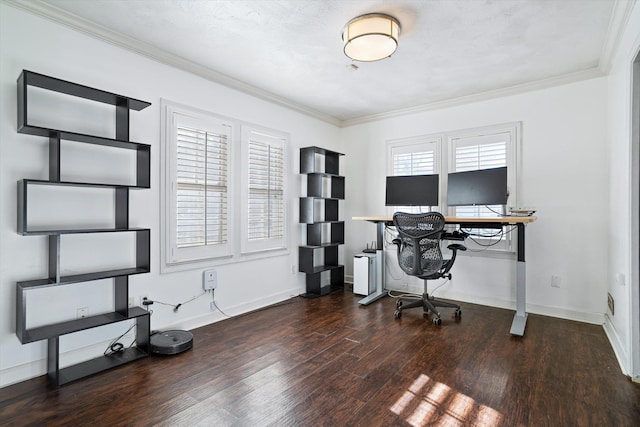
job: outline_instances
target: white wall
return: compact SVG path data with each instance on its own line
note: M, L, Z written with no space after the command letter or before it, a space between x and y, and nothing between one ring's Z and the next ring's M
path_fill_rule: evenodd
M0 386L43 374L45 370L46 341L22 345L15 334L15 282L47 277L46 237L20 236L16 233L16 181L25 178L48 179L47 138L16 133L16 80L22 68L151 102L152 106L140 112L131 112L131 140L152 145L151 189L131 191L130 220L132 226L151 228L151 273L130 277L130 295L147 295L152 299L175 304L185 301L201 293L202 269L169 274L160 274L160 151L160 98L165 98L211 112L286 132L290 134L288 176L291 183L288 209L290 220L290 252L284 256L217 266L219 285L216 295L218 305L228 313L236 314L264 306L303 292L305 275L297 272L297 247L301 240L302 225L297 224L298 199L302 178L297 172L299 164L298 149L303 146L315 145L339 150L339 129L323 122L198 77L5 5L0 5L0 314ZM110 280L62 287L53 295L50 290L32 299L28 321L34 324L74 319L77 307L88 307L93 314L113 308ZM170 307L155 305L151 321L152 330L176 327L188 329L223 319L222 314L209 311L209 295L185 305L175 314ZM62 337L63 365L100 355L108 342L127 329L125 324ZM108 242L93 243L86 240L62 254L70 260L67 269L84 268L76 259L99 250L106 260L120 251L120 247ZM114 116L108 116L96 126L96 112L88 108L69 115L57 113L67 124L98 132L113 132ZM82 158L79 152L66 153L63 163L72 164ZM112 173L113 169L100 167L102 157L88 157L97 163L98 175ZM47 110L41 109L42 120L46 120ZM81 166L75 179L82 180ZM130 173L130 168L124 167L122 173Z
M634 190L631 185L632 169L631 108L632 78L632 63L640 48L640 7L636 4L630 16L625 32L620 40L608 79L608 117L607 146L610 152L609 199L608 203L610 220L608 232L609 260L607 291L613 296L616 303L614 316L608 312L605 327L625 373L640 379L640 310L638 306L640 302L638 279L633 277L632 268L638 269L638 258L633 256L632 241L638 242L637 230L633 233L631 200L638 204L638 183ZM639 151L636 145L635 149L636 163Z
M517 121L522 122L522 166L520 172L519 205L536 207L538 220L526 228L526 270L528 311L602 324L606 305L607 268L608 186L608 151L606 143L606 78L597 78L567 85L460 106L381 120L345 128L342 135L348 172L346 183L346 217L387 214L384 204L384 177L386 173L386 156L385 141L456 130ZM515 269L512 260L479 256L464 256L456 262L453 271L453 281L438 291L438 296L504 307L515 307ZM351 257L375 237L375 225L347 219L345 256L348 274L352 274ZM397 284L405 282L419 287L419 282L401 277L393 251L388 251L386 280ZM561 288L550 287L552 275L561 276Z

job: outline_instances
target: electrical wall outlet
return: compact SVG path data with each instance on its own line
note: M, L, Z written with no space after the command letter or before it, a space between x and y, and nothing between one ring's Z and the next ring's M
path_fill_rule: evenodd
M555 275L551 277L551 287L559 288L561 287L561 283L562 281L560 276L555 276Z
M77 308L77 319L88 317L89 311L88 307Z
M213 290L217 288L217 274L216 270L208 270L203 272L203 287L205 291Z
M614 306L614 299L610 293L607 294L608 300L608 302L607 300L609 310L613 316L615 314L614 311L615 307Z

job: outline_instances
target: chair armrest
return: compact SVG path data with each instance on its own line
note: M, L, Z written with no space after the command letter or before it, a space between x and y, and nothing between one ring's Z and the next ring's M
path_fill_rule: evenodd
M451 244L447 246L447 248L453 251L458 251L456 250L465 251L468 249L464 245L456 243L457 244Z

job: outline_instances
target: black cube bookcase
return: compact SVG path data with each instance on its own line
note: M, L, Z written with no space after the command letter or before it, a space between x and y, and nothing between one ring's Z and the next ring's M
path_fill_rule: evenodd
M313 298L344 288L344 266L339 264L338 259L339 246L344 243L344 221L339 220L339 201L345 199L345 178L339 175L339 159L343 154L317 147L305 147L300 149L300 174L307 174L307 187L306 196L300 198L299 222L306 225L306 245L299 247L299 271L306 274L306 292L303 296ZM328 281L323 279L323 275L328 275ZM322 262L317 261L322 257Z

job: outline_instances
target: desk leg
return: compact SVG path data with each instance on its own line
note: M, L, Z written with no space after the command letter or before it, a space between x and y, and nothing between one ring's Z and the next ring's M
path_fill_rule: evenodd
M377 222L377 239L376 262L376 291L359 301L359 304L363 305L367 305L387 295L385 283L385 267L384 244L383 246L385 223L383 222Z
M527 318L526 307L526 274L525 251L525 239L524 224L520 223L517 226L517 255L516 278L516 313L513 320L510 332L512 335L523 336L526 325Z

